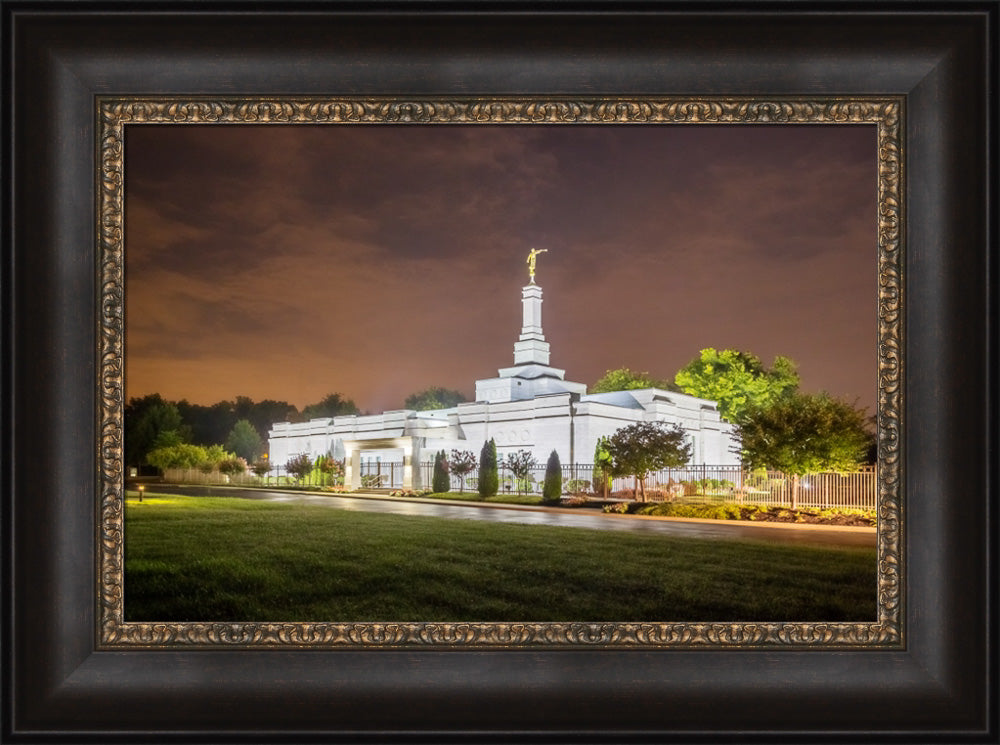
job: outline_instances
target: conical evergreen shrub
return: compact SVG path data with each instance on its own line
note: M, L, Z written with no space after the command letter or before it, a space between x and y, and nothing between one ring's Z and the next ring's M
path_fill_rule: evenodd
M547 462L543 490L543 501L550 503L556 503L560 501L562 490L562 473L560 460L557 452L553 450L550 455Z
M489 441L485 442L481 452L477 487L479 494L483 499L497 494L499 486L499 472L496 446L492 437Z
M434 493L441 493L450 491L450 479L447 459L444 449L435 454L433 470L432 487Z

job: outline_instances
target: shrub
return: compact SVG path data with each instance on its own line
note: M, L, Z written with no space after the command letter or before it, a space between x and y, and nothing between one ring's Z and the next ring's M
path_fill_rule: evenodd
M342 483L343 479L344 467L342 461L335 459L331 454L317 456L309 475L312 482L325 485Z
M560 501L562 490L562 476L561 465L558 454L554 449L548 458L543 486L543 501L551 503Z
M420 497L432 493L425 490L401 489L390 492L390 496L403 497Z
M608 437L600 437L596 443L593 459L592 481L594 492L606 497L610 489L613 466L613 458L608 446Z
M247 463L243 458L237 457L232 458L227 458L219 462L218 467L219 473L235 475L244 473L247 469Z
M205 461L207 455L204 447L182 443L153 450L147 455L147 462L162 471L171 468L193 468Z
M608 504L603 507L603 512L610 514L627 514L629 510L629 503L623 502Z
M269 461L255 461L251 467L251 469L256 476L263 477L269 473L271 468Z
M490 439L484 443L481 453L477 484L477 491L483 499L497 494L499 486L499 476L496 446L494 440Z
M207 463L211 469L217 468L219 463L226 459L235 457L235 454L225 451L222 445L209 445L205 449Z
M313 470L313 462L308 454L303 453L294 456L286 462L285 466L288 473L300 481Z
M572 494L590 491L591 482L583 479L570 479L566 481L565 487L566 491Z
M465 481L466 475L476 468L477 464L475 456L472 452L453 449L449 460L450 470L460 478L460 492L464 492Z
M521 493L529 492L533 490L533 486L536 482L534 476L529 473L525 478L516 480L515 485L518 492Z
M518 450L517 452L508 454L503 464L511 471L514 476L514 484L518 492L521 493L523 488L527 486L529 472L535 465L535 461L530 451L522 450Z
M444 450L440 450L435 454L433 467L432 488L433 492L439 493L448 492L450 489L450 484L449 467L446 455Z

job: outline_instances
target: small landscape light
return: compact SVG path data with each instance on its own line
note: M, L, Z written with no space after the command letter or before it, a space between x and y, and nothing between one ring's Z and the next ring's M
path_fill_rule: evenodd
M139 498L139 502L142 502L143 493L144 489L144 485L140 485L138 486Z

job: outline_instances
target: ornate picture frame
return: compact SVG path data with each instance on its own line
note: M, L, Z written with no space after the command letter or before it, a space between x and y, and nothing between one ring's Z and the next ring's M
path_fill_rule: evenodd
M102 479L100 566L101 644L108 646L206 645L344 647L454 646L501 647L581 645L590 647L829 646L889 648L903 646L902 597L900 459L902 294L901 263L904 254L902 228L904 142L902 98L838 98L784 99L721 97L683 98L656 97L496 98L326 98L296 99L97 98L101 184L99 208L100 237L102 442L99 467ZM322 622L125 622L123 613L124 491L123 442L124 296L125 129L131 124L181 126L192 123L230 125L260 124L345 126L426 124L567 126L576 124L677 125L875 125L877 134L872 155L878 161L877 208L879 449L877 567L877 620L873 622L719 622L677 623L663 618L641 623L596 623L338 622L337 618Z

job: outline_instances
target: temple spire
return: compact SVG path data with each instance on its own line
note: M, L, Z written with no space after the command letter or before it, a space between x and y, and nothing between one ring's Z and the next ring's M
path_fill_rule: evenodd
M533 282L522 288L522 326L519 339L514 346L514 359L515 365L533 364L549 365L549 344L545 341L541 318L542 288Z

